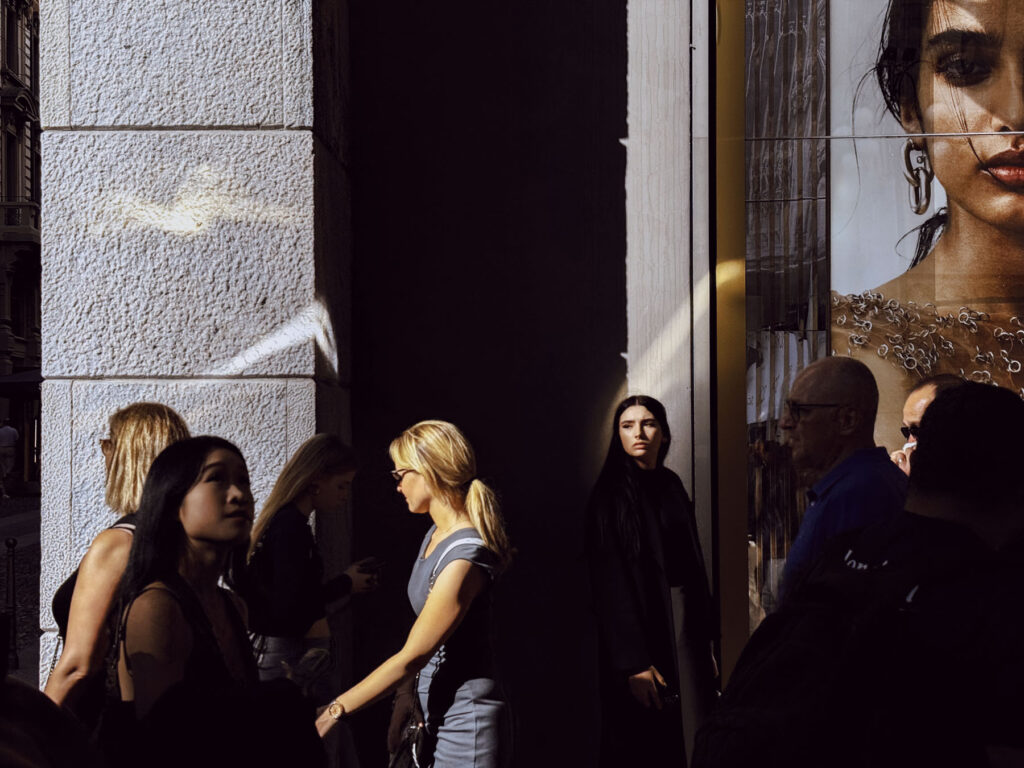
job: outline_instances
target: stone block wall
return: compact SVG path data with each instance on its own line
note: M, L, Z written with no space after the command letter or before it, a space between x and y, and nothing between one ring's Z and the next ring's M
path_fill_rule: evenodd
M214 433L238 443L248 461L259 505L288 455L319 428L348 432L349 180L343 158L343 96L325 94L323 107L314 110L314 82L335 83L346 76L346 8L342 2L299 0L178 0L164 4L142 0L50 0L41 7L41 96L43 168L42 324L43 384L41 680L46 680L54 641L49 603L54 589L74 568L95 534L114 519L103 503L103 463L98 444L112 412L136 400L157 400L177 408L195 434ZM329 570L340 566L347 548L334 546ZM346 520L318 533L344 538Z

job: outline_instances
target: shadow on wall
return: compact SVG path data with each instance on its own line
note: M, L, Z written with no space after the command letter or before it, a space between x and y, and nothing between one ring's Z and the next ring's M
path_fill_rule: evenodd
M381 598L357 605L356 674L363 673L398 648L413 618L403 589L427 521L410 519L387 477L387 443L405 427L423 418L444 418L461 426L477 450L480 473L500 490L518 558L498 590L496 640L517 722L515 761L518 766L589 765L596 761L595 644L582 558L582 510L607 442L603 430L625 374L626 325L624 176L626 123L626 3L427 4L408 1L351 3L353 251L353 438L367 465L356 488L355 555L377 553L390 563ZM363 766L383 765L387 703L356 717Z

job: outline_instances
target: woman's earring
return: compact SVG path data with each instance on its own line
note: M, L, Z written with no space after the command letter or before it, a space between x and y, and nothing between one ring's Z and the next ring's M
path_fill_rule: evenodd
M910 200L910 206L914 213L920 215L924 214L930 206L931 196L931 184L934 174L926 151L917 147L912 139L908 139L904 148L904 155L905 177L910 186L909 194ZM911 157L914 152L920 153L916 158Z

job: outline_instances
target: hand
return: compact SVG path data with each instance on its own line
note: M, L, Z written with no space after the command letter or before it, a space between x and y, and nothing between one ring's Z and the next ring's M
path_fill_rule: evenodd
M911 442L904 445L902 449L895 451L890 454L890 458L905 474L909 476L911 469L911 459L913 451L916 449L916 442Z
M351 579L352 585L351 593L354 594L366 593L374 590L379 586L379 570L367 567L379 562L373 557L367 557L350 565L344 572Z
M318 733L321 738L326 737L327 733L339 722L329 715L325 706L320 712L315 722L315 725Z
M416 694L408 691L400 691L395 698L387 734L387 748L389 754L395 753L402 739L404 728L414 708Z
M653 665L645 671L632 675L628 679L629 689L636 701L646 708L662 709L662 703L659 686L663 688L667 686L666 681Z

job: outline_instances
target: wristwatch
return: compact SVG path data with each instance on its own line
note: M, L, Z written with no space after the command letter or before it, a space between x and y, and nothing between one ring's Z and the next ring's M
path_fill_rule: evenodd
M345 714L345 710L342 704L335 698L327 708L327 713L333 720L338 721Z

